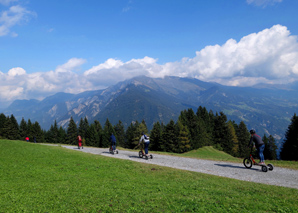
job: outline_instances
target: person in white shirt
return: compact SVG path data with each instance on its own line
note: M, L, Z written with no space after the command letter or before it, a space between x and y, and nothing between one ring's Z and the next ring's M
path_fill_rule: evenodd
M143 133L145 132L142 132L142 135L139 141L139 145L142 143L144 143L145 148L144 146L144 148L146 157L147 155L148 157L148 150L150 141L148 136Z

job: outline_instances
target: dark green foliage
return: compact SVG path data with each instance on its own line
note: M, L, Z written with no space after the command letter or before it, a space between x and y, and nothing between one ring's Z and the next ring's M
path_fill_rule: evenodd
M109 139L112 133L116 136L115 131L112 125L109 121L108 119L107 119L104 126L103 132L102 143L102 147L108 147L110 146L110 142Z
M116 134L117 146L124 147L125 147L125 131L123 123L119 120L119 121L114 127L115 132Z
M163 132L161 124L158 122L157 121L154 125L152 131L151 129L150 138L150 147L149 145L150 150L152 150L157 151L162 150L162 143L163 145L162 136L162 132Z
M178 139L174 121L172 119L165 127L162 136L162 141L164 142L162 145L162 151L171 152L177 152L177 145Z
M191 147L190 144L189 135L189 131L186 126L184 126L179 120L176 125L177 141L177 143L176 147L175 152L179 153L183 153L189 151Z
M72 117L71 116L70 121L67 129L66 142L67 144L76 145L77 145L77 139L78 133L77 126Z
M265 137L267 136L265 134L262 139L265 144L264 155L265 159L274 160L278 159L277 158L277 154L276 153L277 147L275 143L275 140L271 134L269 137Z
M250 139L250 133L249 133L245 124L243 121L241 121L238 127L237 129L236 127L236 134L238 139L239 147L238 157L246 157L249 153L249 148L247 147Z
M291 124L289 125L285 135L285 139L284 142L280 155L282 160L298 160L298 117L295 113L291 120Z

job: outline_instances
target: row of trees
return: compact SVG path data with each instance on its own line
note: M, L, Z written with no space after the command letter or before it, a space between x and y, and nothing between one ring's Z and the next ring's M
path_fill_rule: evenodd
M120 120L114 127L107 118L103 128L99 121L94 121L90 125L87 118L82 118L77 126L72 117L66 130L58 126L56 120L48 131L42 130L38 122L32 123L30 119L26 122L23 118L19 126L13 115L7 118L4 114L0 114L0 136L9 139L24 139L27 135L32 142L34 136L38 142L59 143L76 145L78 133L83 137L83 145L99 147L108 147L110 143L109 138L112 133L117 137L117 145L126 148L135 148L138 143L142 132L147 134L150 135L150 150L181 153L196 149L205 146L213 146L230 154L237 157L245 157L249 151L247 147L250 137L248 130L244 122L237 124L233 121L227 120L227 116L222 112L214 114L210 109L209 113L206 108L200 106L196 113L191 109L182 111L177 121L171 120L167 125L159 122L154 123L153 127L149 134L146 124L144 120L140 123L137 121L132 123L125 129L123 124ZM266 144L264 154L267 159L277 159L276 152L277 148L274 139L271 135L268 137L264 135L263 140Z

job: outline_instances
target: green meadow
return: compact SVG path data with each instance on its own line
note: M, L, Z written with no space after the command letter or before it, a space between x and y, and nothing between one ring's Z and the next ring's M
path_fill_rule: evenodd
M298 212L298 190L294 189L242 181L198 173L185 171L125 160L117 159L70 150L57 146L49 146L27 143L19 141L0 140L1 149L0 154L0 212L138 212ZM195 157L196 153L188 153L189 157Z

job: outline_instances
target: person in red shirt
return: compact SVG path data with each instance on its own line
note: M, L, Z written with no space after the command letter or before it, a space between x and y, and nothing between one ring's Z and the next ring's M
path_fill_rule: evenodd
M28 143L29 141L29 137L26 137L25 139Z
M79 150L82 146L82 139L80 135L79 134L77 138L78 140L78 148Z

